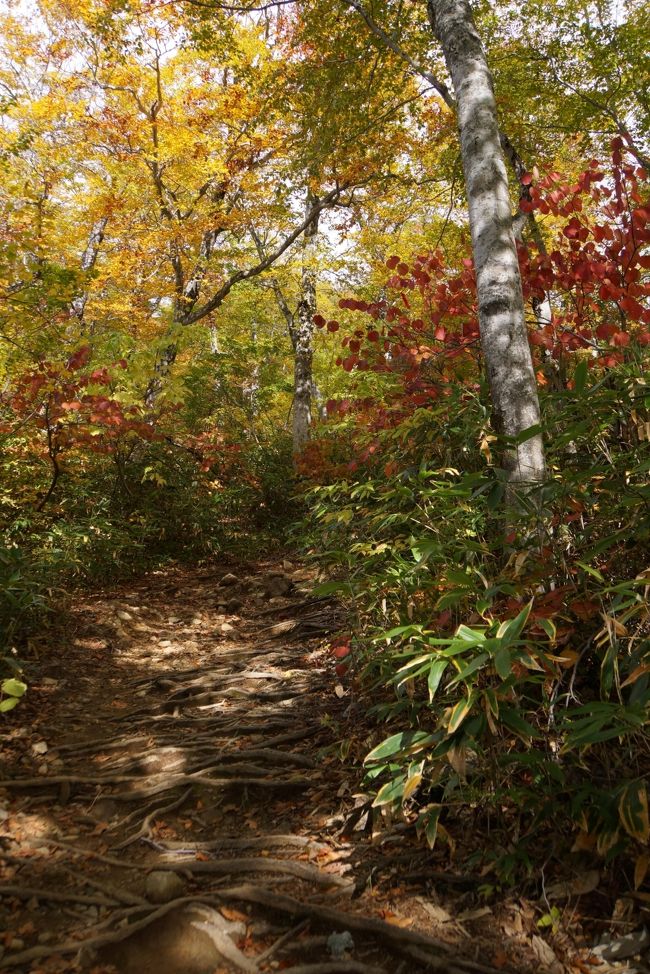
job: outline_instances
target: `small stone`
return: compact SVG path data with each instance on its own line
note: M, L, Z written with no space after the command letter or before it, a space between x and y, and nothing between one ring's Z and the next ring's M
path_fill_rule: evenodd
M270 575L265 582L264 589L267 596L272 597L278 597L287 595L291 590L293 583L286 575Z
M220 627L220 631L225 634L235 631L235 627L227 622L223 622Z
M229 613L235 613L242 607L242 603L241 599L236 598L232 598L226 603L226 607Z
M22 938L12 937L11 941L9 945L9 949L16 951L24 949L25 945L25 942Z
M120 809L118 802L109 798L103 798L95 802L89 810L92 817L102 822L109 821L117 816Z
M38 944L46 944L50 942L53 938L54 934L50 932L44 932L38 935L37 940Z
M644 927L639 930L627 934L609 942L605 941L593 948L591 952L600 959L607 962L621 961L640 953L650 945L650 932Z
M130 613L123 610L118 610L116 614L119 619L123 621L131 621L133 617Z
M331 957L335 960L343 959L347 951L354 949L354 941L349 931L344 931L340 933L333 932L328 938L327 943L327 947Z
M232 586L238 584L240 580L237 576L231 573L229 573L223 576L219 584L222 586Z
M160 870L156 870L148 875L145 884L145 894L148 900L153 903L160 904L166 903L182 895L185 889L185 884L175 872Z
M294 566L292 562L286 559L284 560L283 561L283 566L282 566L285 571L289 571L293 570Z
M35 754L40 755L47 753L48 749L47 742L41 741L32 745L32 750Z

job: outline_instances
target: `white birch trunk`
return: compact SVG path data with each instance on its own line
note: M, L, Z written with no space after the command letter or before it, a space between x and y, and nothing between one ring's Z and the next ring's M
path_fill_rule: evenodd
M500 433L513 438L540 422L536 382L525 322L521 282L512 225L510 194L499 134L492 80L481 41L474 25L468 0L427 0L432 29L442 48L455 92L477 286L481 341L492 399L494 427ZM504 458L510 484L530 484L544 480L546 470L542 436L537 434L510 450Z
M305 229L303 240L301 294L291 329L291 338L294 350L293 448L294 454L300 453L309 439L312 420L312 398L313 378L312 374L313 352L313 335L314 329L313 318L316 311L316 286L315 247L318 233L319 217L318 212ZM317 201L312 192L308 189L305 213L309 214Z
M95 266L101 245L104 239L105 232L108 222L108 217L102 217L93 227L87 244L81 258L80 265L81 271L88 274ZM80 323L84 320L85 310L89 295L87 290L72 299L69 310L70 315L76 317Z

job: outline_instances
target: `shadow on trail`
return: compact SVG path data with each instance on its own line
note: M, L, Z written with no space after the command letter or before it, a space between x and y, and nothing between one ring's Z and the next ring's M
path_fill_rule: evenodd
M300 974L442 971L462 974L495 970L477 958L477 945L442 907L427 883L462 885L466 880L433 870L434 861L399 824L372 842L368 796L361 793L357 768L343 765L337 753L340 743L368 745L349 694L339 690L324 638L345 626L340 608L311 596L312 573L287 562L236 570L168 570L83 600L72 613L65 636L42 663L40 676L5 743L0 791L1 876L0 924L6 931L0 966L16 971L205 974L283 970Z

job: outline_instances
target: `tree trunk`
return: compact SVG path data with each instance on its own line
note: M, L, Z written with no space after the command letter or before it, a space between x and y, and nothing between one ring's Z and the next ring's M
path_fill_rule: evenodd
M301 294L293 321L291 336L294 352L293 448L294 454L299 453L304 447L310 437L313 378L312 373L313 350L312 345L314 328L313 319L316 309L316 285L317 275L314 261L319 222L318 211L305 230L303 241L303 254L301 284ZM308 189L305 212L307 216L318 201L312 191Z
M498 128L493 85L482 44L473 22L471 9L467 0L428 0L429 17L433 31L441 46L455 91L477 287L480 332L493 406L493 421L496 431L513 439L540 422L536 382L525 322L521 282L512 225L510 195ZM536 434L507 450L504 463L510 483L524 485L543 481L546 471L542 434Z
M88 242L81 258L80 265L81 271L87 274L94 268L105 233L108 222L108 217L101 217L94 225L91 231ZM83 322L89 294L87 289L80 294L74 297L70 303L69 312L71 317L76 317L79 322Z

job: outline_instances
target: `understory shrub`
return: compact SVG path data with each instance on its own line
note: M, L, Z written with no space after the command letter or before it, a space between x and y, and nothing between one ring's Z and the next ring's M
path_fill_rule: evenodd
M491 852L483 851L483 866L496 868L501 881L524 875L543 834L546 854L559 857L571 846L608 858L631 854L637 863L635 883L642 882L648 859L644 852L650 836L646 782L650 766L650 569L647 562L650 532L650 396L641 361L603 372L589 372L578 362L570 389L544 391L542 406L550 477L542 487L521 497L518 511L503 506L506 485L496 461L505 444L488 431L484 394L457 389L439 405L419 409L380 430L346 432L354 448L346 477L311 487L308 528L312 552L356 613L353 671L377 721L386 724L386 735L366 757L366 775L375 792L374 807L396 810L433 844L440 835L450 843L473 824L490 823Z

